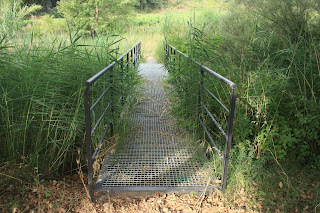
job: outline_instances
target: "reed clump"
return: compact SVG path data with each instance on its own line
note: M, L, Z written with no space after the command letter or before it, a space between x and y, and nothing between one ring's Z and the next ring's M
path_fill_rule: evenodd
M42 37L27 36L18 43L10 43L6 36L2 35L0 41L0 91L1 95L0 102L0 148L1 163L9 161L26 165L30 172L39 176L55 176L67 172L71 172L77 168L76 160L80 149L82 165L85 165L84 116L84 82L119 56L118 42L122 40L115 36L109 37L105 36L97 38L95 44L86 44L82 38L76 33L72 33L69 37L50 39ZM126 76L127 96L133 91L134 85L138 83L138 74L131 67ZM123 74L115 68L113 75L113 79L120 79ZM122 88L120 80L116 80L113 87L116 91ZM115 117L111 119L115 124L122 110L118 108ZM101 84L98 89L106 86ZM93 99L96 94L92 94Z

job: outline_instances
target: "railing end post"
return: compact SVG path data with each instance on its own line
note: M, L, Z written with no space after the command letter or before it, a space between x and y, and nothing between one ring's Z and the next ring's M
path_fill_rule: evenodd
M95 203L95 199L93 185L90 186L89 184L89 193L90 201L93 203Z

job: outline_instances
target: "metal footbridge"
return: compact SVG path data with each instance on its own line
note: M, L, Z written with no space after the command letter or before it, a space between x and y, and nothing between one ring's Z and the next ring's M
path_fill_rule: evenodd
M94 203L94 192L101 191L144 192L185 192L221 189L225 188L230 146L231 142L233 116L235 104L235 84L195 61L199 67L199 72L204 76L204 72L226 83L231 89L230 108L226 107L209 91L229 114L226 133L222 128L212 114L208 110L208 117L213 119L226 138L225 151L219 151L218 147L212 137L203 120L198 119L199 126L203 129L207 139L212 145L223 165L222 170L221 181L217 181L203 166L203 162L198 161L194 156L196 148L186 144L184 129L178 128L177 121L170 113L171 103L167 93L162 84L168 73L167 69L162 65L154 63L139 64L141 49L141 41L113 63L86 81L85 100L86 124L86 136L88 167L88 185L90 198ZM112 89L114 70L122 72L121 85L126 86L126 72L135 67L143 79L142 93L137 104L129 111L127 121L132 126L124 144L120 149L107 153L97 179L93 174L93 164L97 157L98 151L103 145L106 136L113 134L114 122L110 119L105 119L109 110L111 114L115 111L113 102L101 103L105 95L111 99L114 95ZM167 67L170 72L170 63L187 56L169 45L165 45L165 49L167 57ZM96 99L92 100L94 86L99 88L100 92ZM119 95L116 101L124 105L126 100L123 95ZM100 113L94 112L94 108L100 104L104 105ZM95 143L93 140L96 130L100 135ZM208 109L201 101L201 96L199 96L199 106L203 105L204 109ZM104 81L104 86L98 87L98 81ZM104 127L102 131L97 130L100 125ZM95 119L95 114L100 114L99 118Z

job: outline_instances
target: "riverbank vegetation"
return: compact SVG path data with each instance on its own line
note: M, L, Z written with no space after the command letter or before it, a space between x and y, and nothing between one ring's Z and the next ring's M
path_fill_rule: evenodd
M0 0L0 145L1 191L7 192L12 184L23 182L20 190L25 191L35 184L41 186L41 180L60 177L85 170L84 118L83 99L84 81L141 40L143 56L156 58L164 63L163 42L168 43L236 83L237 87L237 97L232 146L230 156L228 187L224 194L227 204L245 210L255 209L264 212L319 212L320 192L319 174L320 168L320 82L320 4L312 0L251 1L167 0L161 1L147 0L111 1L89 0L84 1L28 0ZM198 74L189 69L188 63L181 63L180 70L185 80L179 82L179 87L188 89L172 91L172 100L176 100L172 112L190 132L196 132L194 112L197 98L193 99L198 88L189 86ZM1 204L0 209L12 210L17 207L12 197L12 206ZM225 99L229 98L228 90L223 90L219 97ZM169 82L173 83L180 77L171 73ZM133 74L132 84L137 85L139 77ZM213 89L222 89L222 84L211 85ZM198 138L203 140L203 134L197 133Z
M196 12L188 22L167 18L164 23L164 30L166 42L174 46L191 57L231 80L237 84L237 97L233 137L233 144L231 150L231 176L229 180L229 189L244 188L250 195L254 195L253 203L263 200L265 210L273 211L276 209L284 212L297 211L315 211L319 202L319 182L315 178L319 176L320 150L320 127L319 123L320 95L320 74L319 64L320 32L318 27L320 22L320 8L318 3L311 1L284 1L279 2L257 1L245 1L229 3L227 11L215 12L210 11ZM180 67L177 72L171 72L169 81L176 85L175 89L172 93L175 101L174 111L184 125L194 131L197 118L195 113L198 103L198 89L197 81L200 72L197 66L191 66L187 60L176 59L170 66ZM211 79L204 79L207 88L217 92L218 96L227 107L231 93L222 85ZM305 183L309 182L309 191L313 194L310 205L304 205L306 191L301 190L301 185L297 186L297 182ZM207 107L216 114L219 119L224 117L222 110L215 108L215 100L207 101ZM212 124L213 134L218 136L218 142L223 136L215 131ZM274 202L271 197L275 199L280 198L281 202ZM299 210L291 209L295 205Z

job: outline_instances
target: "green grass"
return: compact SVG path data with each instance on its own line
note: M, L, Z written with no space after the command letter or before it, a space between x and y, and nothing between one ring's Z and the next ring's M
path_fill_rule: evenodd
M318 39L310 34L301 35L295 43L286 39L284 35L280 35L262 28L264 22L239 6L234 8L227 12L208 13L204 11L191 15L189 23L170 17L164 22L163 31L166 41L188 55L231 80L237 84L237 97L233 136L228 183L228 188L225 192L233 206L238 204L237 200L245 195L249 202L245 208L251 209L255 206L260 206L262 211L268 211L272 212L278 210L282 212L298 211L315 211L319 202L318 178L319 162L319 144L317 138L320 132L318 123L314 120L318 116L315 110L319 111L319 60L317 56L319 51ZM177 116L183 126L194 132L197 105L199 69L186 60L182 59L168 64L170 72L168 82L173 85L171 96L174 106L172 112ZM204 83L227 107L230 96L230 92L224 85L213 79L205 78ZM202 99L212 113L225 125L223 121L226 116L209 97L203 94ZM224 150L222 138L213 123L207 122L208 127L221 150ZM208 140L201 130L194 136L200 140ZM310 175L303 176L309 170ZM306 184L302 184L305 177ZM204 120L209 119L203 115ZM309 191L309 197L305 195Z
M68 38L43 39L31 35L18 43L12 43L4 38L1 44L1 73L0 90L2 95L0 101L0 111L1 121L0 126L1 138L0 142L2 147L0 154L2 163L9 161L25 164L34 175L46 177L73 171L77 166L75 162L78 150L82 153L81 161L85 161L84 122L84 108L83 104L84 82L95 73L99 71L119 56L118 37L102 37L91 42L83 43L83 39L75 33ZM128 73L126 93L129 95L138 82L134 69ZM121 72L114 70L115 87L113 87L115 94L120 94ZM121 112L121 107L117 107L116 115L113 119L109 113L106 117L116 122L116 118ZM106 86L104 82L95 84L95 91L100 90ZM93 118L100 116L99 111L104 106L98 106L93 114ZM91 98L95 98L100 94L93 92ZM109 95L105 97L104 103L108 102Z
M126 23L121 22L111 31L125 39L114 45L102 35L92 38L88 36L67 38L68 29L63 19L54 19L48 16L38 20L29 21L22 32L7 42L5 36L0 36L0 143L4 148L0 150L2 168L14 167L13 172L21 166L23 175L18 178L58 175L76 168L75 160L79 157L78 150L80 150L81 162L85 165L83 113L83 81L106 65L116 54L114 50L124 51L141 39L144 58L152 57L164 62L163 41L166 41L216 71L237 83L237 103L227 189L224 193L228 197L229 205L238 205L237 199L247 199L248 206L242 208L251 210L255 206L266 212L273 212L277 210L283 212L314 212L319 210L319 131L319 42L316 22L319 15L313 11L310 27L294 41L289 38L260 17L250 14L241 4L231 8L229 3L205 0L179 3L165 11L160 11L149 14L138 14ZM203 142L206 138L202 131L192 135L196 131L194 111L196 104L198 87L193 83L198 79L197 68L182 60L181 64L174 64L168 80L174 87L170 88L171 99L174 104L172 111L178 118L182 126L190 130L190 140ZM222 85L211 79L206 79L205 84L213 90L227 103L229 91ZM118 147L130 125L119 121L119 134L110 140L119 141ZM207 150L207 146L199 146L199 151L195 159L204 161L203 154ZM218 169L221 167L210 153L212 159L205 166ZM215 109L215 103L204 97L210 109ZM131 82L132 87L140 81L135 76L136 81ZM224 114L217 110L218 117L223 118ZM214 177L219 176L220 172L211 172ZM114 87L119 92L121 87ZM218 133L212 128L212 133Z
M29 179L60 175L66 172L71 172L77 169L76 159L80 156L81 165L85 165L84 123L83 96L84 88L83 82L95 73L104 67L113 59L118 57L120 52L124 52L138 41L142 39L143 58L151 57L156 58L163 41L163 36L161 32L161 28L166 16L174 16L177 20L181 18L185 19L191 12L183 11L176 14L172 12L165 14L139 14L131 23L113 31L120 36L108 38L104 35L99 35L93 38L83 35L70 33L66 23L64 19L56 18L47 15L35 20L24 21L22 30L18 32L11 38L2 35L0 41L1 60L0 69L1 74L0 89L2 95L0 101L1 121L0 128L1 142L3 149L1 149L1 163L11 162L15 165L23 164L25 168L24 177L29 177ZM133 72L129 84L133 87L128 89L129 93L140 81ZM103 106L97 106L97 113L93 112L93 119L96 120L99 115L98 111ZM115 39L125 38L121 42L111 45ZM95 85L99 88L105 87L104 83ZM120 91L121 87L115 86L115 91ZM99 94L93 93L92 98ZM101 132L103 127L96 132Z

